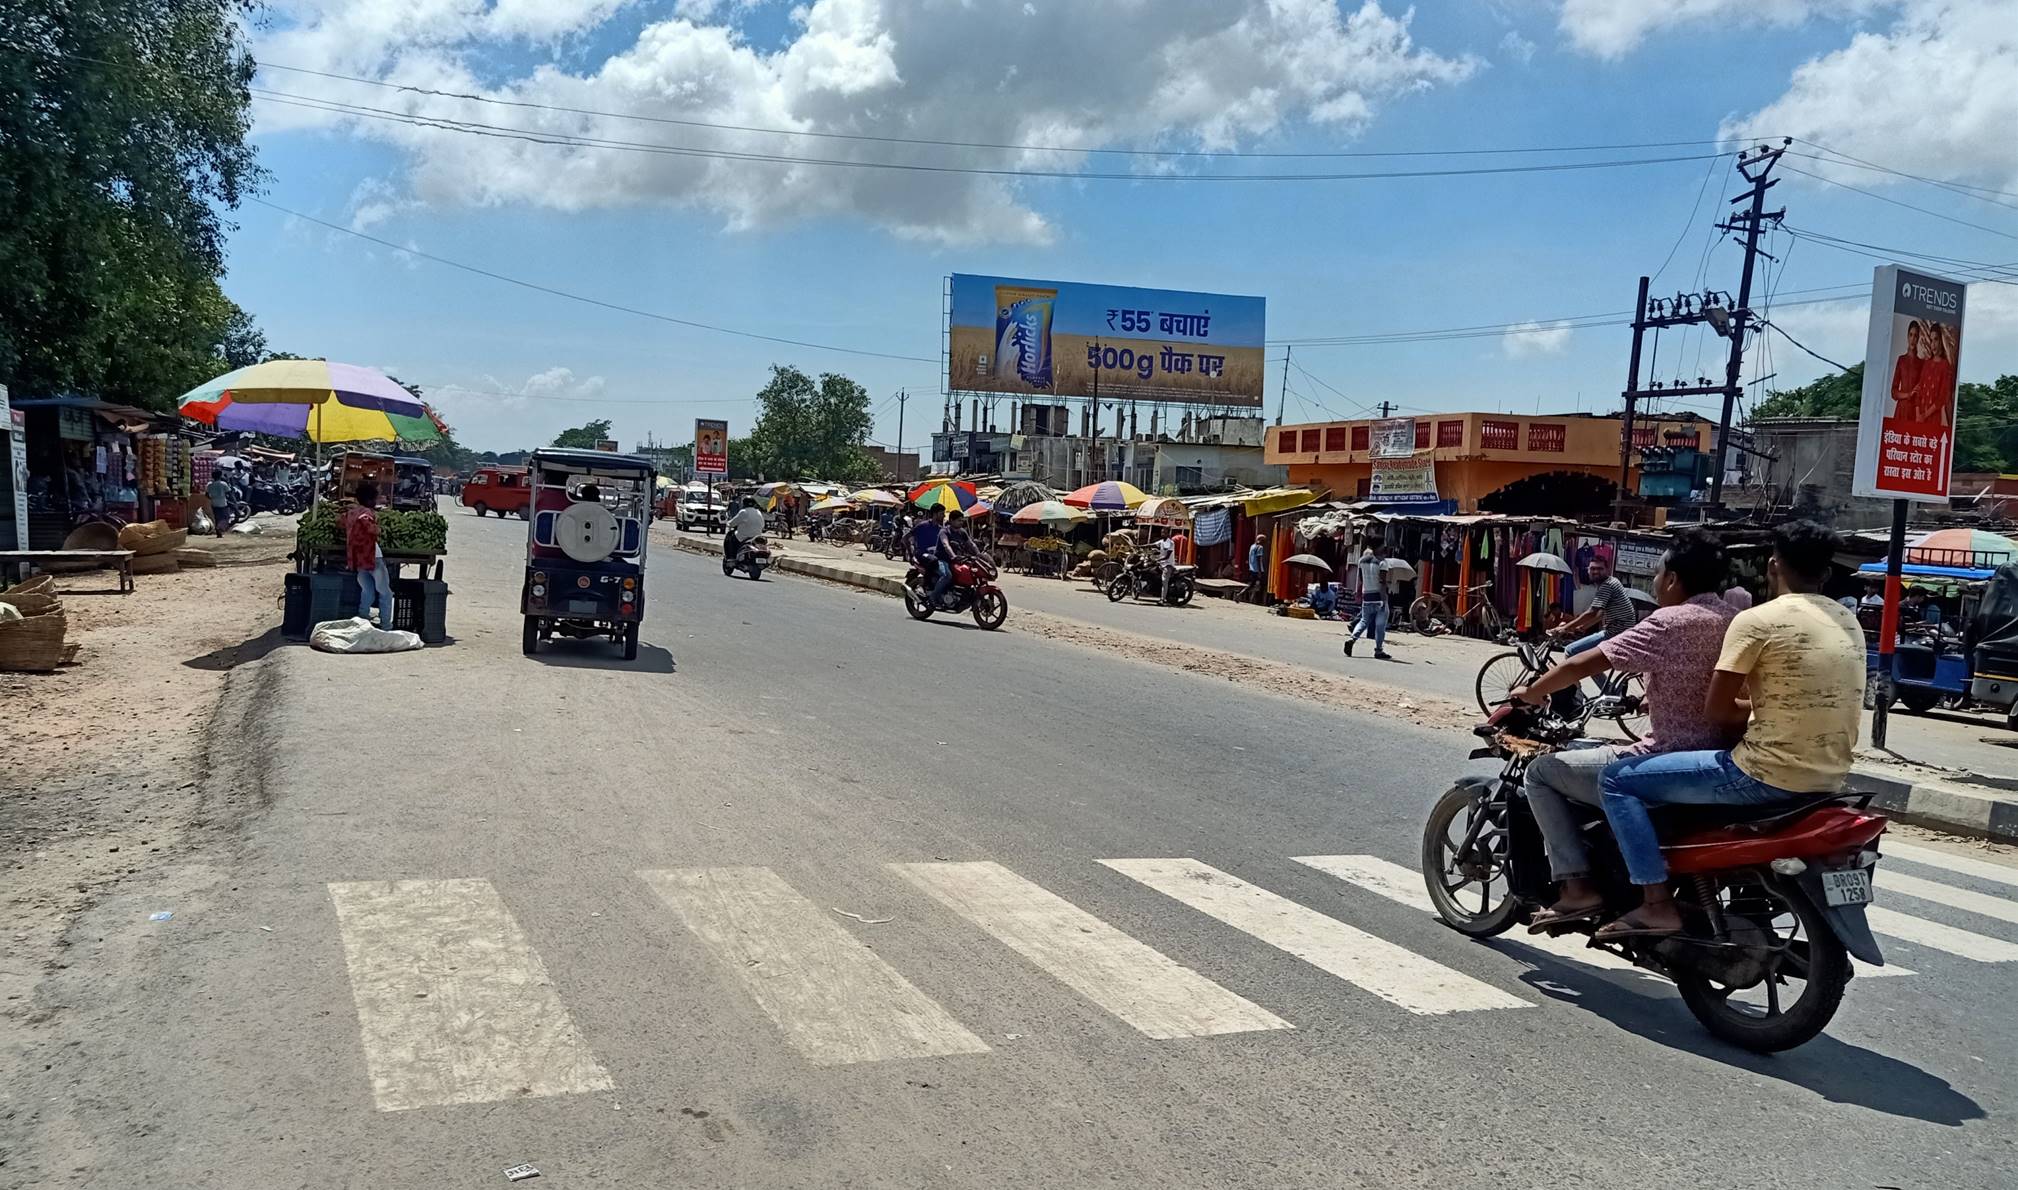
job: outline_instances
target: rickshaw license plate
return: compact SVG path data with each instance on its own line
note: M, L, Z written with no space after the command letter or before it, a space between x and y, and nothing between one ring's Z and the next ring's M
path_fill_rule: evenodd
M598 601L591 599L576 599L568 601L567 610L573 613L595 613L600 611L601 606Z
M1859 905L1872 903L1873 893L1871 877L1867 870L1854 869L1821 872L1822 888L1826 904L1830 906Z

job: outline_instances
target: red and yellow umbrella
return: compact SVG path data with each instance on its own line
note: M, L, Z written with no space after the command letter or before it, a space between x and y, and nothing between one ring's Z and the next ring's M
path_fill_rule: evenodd
M1076 507L1107 511L1116 511L1136 508L1149 497L1138 488L1125 482L1107 481L1085 486L1063 497L1061 502Z
M979 498L973 485L955 481L940 481L920 485L909 494L910 503L923 509L944 508L950 513L964 514L978 502Z

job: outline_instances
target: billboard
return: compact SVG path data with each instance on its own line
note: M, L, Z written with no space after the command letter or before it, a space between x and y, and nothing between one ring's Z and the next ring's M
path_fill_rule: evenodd
M728 430L727 420L696 418L694 468L697 474L726 475L728 468L727 458Z
M952 278L948 374L949 389L1019 395L1197 403L1255 407L1262 406L1266 301L1256 297L956 274Z
M1439 499L1436 487L1433 451L1425 451L1398 458L1375 458L1372 464L1368 500L1375 503L1412 504L1434 502Z
M1374 421L1370 428L1371 455L1375 458L1407 458L1414 455L1417 441L1416 422L1412 417Z
M1947 503L1954 446L1957 380L1966 285L1887 264L1876 269L1870 312L1853 491L1856 496Z

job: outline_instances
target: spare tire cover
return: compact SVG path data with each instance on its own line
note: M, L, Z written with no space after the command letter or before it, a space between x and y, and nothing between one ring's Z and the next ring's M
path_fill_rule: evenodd
M579 502L556 515L554 530L554 542L572 561L590 563L607 559L621 543L621 529L617 519L608 509L597 503Z

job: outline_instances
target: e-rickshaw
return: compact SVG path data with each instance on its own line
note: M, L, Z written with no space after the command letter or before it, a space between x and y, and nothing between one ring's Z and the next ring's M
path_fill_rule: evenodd
M1896 669L1891 692L1911 712L1922 713L1944 704L1959 708L1978 698L1972 692L1976 667L1967 635L1978 616L1978 597L1995 572L1979 567L1906 563L1901 570L1901 586L1910 593L1916 589L1956 599L1958 613L1942 622L1931 623L1902 615L1895 650ZM1866 630L1869 667L1874 676L1882 678L1878 636L1883 606L1868 598L1857 613ZM1885 562L1871 562L1859 568L1859 575L1874 584L1883 581Z
M523 653L530 656L555 635L574 637L606 636L622 645L624 660L636 659L645 604L644 584L648 531L655 478L654 466L644 459L599 451L544 449L533 452L527 463L530 503L526 571L522 591Z
M1964 642L1972 664L1970 695L1975 701L2005 711L2007 726L2018 730L2018 564L2010 563L1999 566L1984 589L1973 617L1967 623Z

